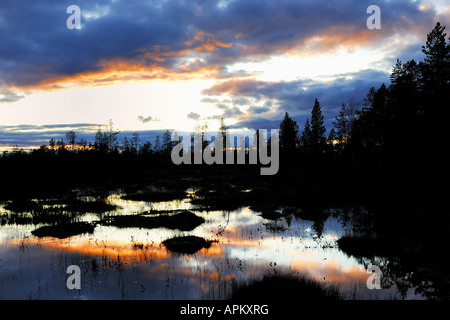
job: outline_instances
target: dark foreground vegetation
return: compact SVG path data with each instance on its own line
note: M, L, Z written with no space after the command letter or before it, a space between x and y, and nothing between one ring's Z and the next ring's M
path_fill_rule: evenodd
M265 275L260 279L253 280L247 283L235 283L231 294L229 300L244 300L267 301L296 301L299 303L306 301L333 301L342 299L337 289L331 286L327 286L302 275L296 274L284 274L270 273Z
M204 248L210 248L213 241L204 239L200 237L194 236L179 236L181 237L176 237L168 239L161 243L169 250L173 252L184 254L192 254Z

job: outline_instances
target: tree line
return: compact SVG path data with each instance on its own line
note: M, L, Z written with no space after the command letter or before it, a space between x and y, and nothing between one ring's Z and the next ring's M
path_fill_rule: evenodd
M391 83L388 87L383 83L379 88L371 87L361 108L355 103L343 104L339 113L336 117L328 136L325 136L326 130L319 100L315 100L311 113L311 117L307 119L303 129L300 134L298 124L286 113L280 127L280 146L284 154L292 157L293 154L307 156L317 159L325 156L337 158L356 165L370 165L380 167L415 167L432 163L439 168L446 167L446 157L447 151L446 136L450 112L450 44L447 40L444 26L437 22L436 26L427 36L426 43L421 47L425 58L417 63L414 59L404 62L397 59L390 76Z

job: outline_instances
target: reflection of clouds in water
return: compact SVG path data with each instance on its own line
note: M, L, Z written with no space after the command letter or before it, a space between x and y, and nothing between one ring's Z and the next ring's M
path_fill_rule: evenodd
M121 195L115 194L108 197L108 202L119 207L120 208L116 210L116 214L122 214L122 215L139 213L152 210L158 211L169 210L183 210L191 209L192 206L189 199L174 200L170 201L154 202L127 200L122 199Z
M171 210L190 209L197 215L204 218L205 222L190 232L160 228L147 229L137 228L120 228L97 225L93 234L76 236L67 239L39 238L29 236L36 226L30 225L0 226L1 259L10 265L17 266L19 248L25 248L30 253L27 259L28 268L19 281L22 287L33 284L31 269L58 282L59 289L48 293L51 297L58 297L60 289L64 297L70 297L60 284L65 275L61 265L69 263L84 264L88 273L83 293L90 298L115 298L126 293L130 298L161 299L179 299L226 298L226 282L232 279L244 279L261 275L270 271L287 269L308 274L319 281L336 284L349 292L358 284L359 291L366 292L365 281L368 276L363 265L354 258L346 255L337 247L336 242L345 232L338 219L332 215L324 221L321 236L316 234L314 222L291 217L288 224L285 218L275 221L264 219L260 214L246 207L231 211L208 211L194 210L188 199L160 202L151 202L124 200L117 193L108 196L108 202L118 206L117 210L107 213L113 215L139 214L151 210ZM202 249L192 255L173 254L160 243L166 239L185 235L195 235L210 240L218 240L207 249ZM128 281L113 293L107 288L116 280L116 276ZM98 215L88 213L80 218L84 221L99 221ZM92 263L99 265L97 275L91 271ZM11 289L8 294L18 297L22 294ZM60 269L58 278L53 273L56 265ZM1 280L11 285L11 280L5 278ZM99 274L103 277L99 283Z

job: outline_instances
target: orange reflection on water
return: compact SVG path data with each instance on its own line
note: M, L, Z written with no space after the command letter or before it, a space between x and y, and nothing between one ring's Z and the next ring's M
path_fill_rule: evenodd
M100 256L112 259L117 259L119 256L123 263L124 262L133 260L138 262L150 260L160 260L168 257L169 253L162 244L146 244L146 245L126 243L122 241L115 240L101 241L96 241L92 238L82 237L74 237L63 239L49 237L43 238L31 237L23 240L13 239L9 240L11 245L33 245L37 244L45 249L55 251L65 251L69 253L76 253L88 256Z
M163 229L119 229L103 226L96 226L94 234L69 237L65 239L28 237L22 240L18 238L9 240L11 245L37 245L47 251L79 254L80 261L88 261L88 257L109 258L113 263L128 264L139 263L145 271L145 277L164 281L168 278L175 279L180 275L190 283L195 283L206 292L219 283L234 279L238 280L250 278L257 279L268 272L288 270L306 274L317 280L331 283L350 284L367 280L368 276L364 266L338 249L335 242L340 236L333 230L329 230L319 238L311 232L309 222L293 221L291 226L273 232L264 225L268 222L248 208L242 208L224 215L219 212L205 214L200 212L196 214L205 216L206 222L191 233L206 239L215 240L209 248L204 248L191 255L180 254L171 252L162 244L163 240L179 235L178 231ZM285 227L280 223L280 227Z

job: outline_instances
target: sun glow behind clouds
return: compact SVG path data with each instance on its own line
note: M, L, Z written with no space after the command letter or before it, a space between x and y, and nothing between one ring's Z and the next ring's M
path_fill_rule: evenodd
M140 130L173 128L179 130L187 130L192 131L196 123L186 117L192 111L205 115L211 114L211 110L201 103L201 90L212 85L213 81L207 80L172 81L160 80L153 80L130 83L96 87L79 87L47 92L38 92L29 95L9 108L3 108L1 116L4 122L11 124L19 124L30 123L39 125L50 124L88 122L93 123L106 124L111 118L114 122L115 126L121 130ZM149 117L160 120L143 123L137 120L138 116Z
M198 122L186 116L192 113L200 115L200 119L208 119L209 128L214 130L218 122L214 119L220 112L215 105L202 102L205 97L201 92L217 83L218 79L214 73L200 78L195 77L181 80L172 79L168 80L138 80L123 82L118 79L106 85L89 86L83 82L75 84L79 87L71 87L64 82L65 87L55 91L38 91L15 103L13 107L1 110L1 117L7 124L22 124L26 123L41 124L80 123L84 122L106 124L112 118L115 126L121 130L174 129L180 131L193 131ZM386 54L386 47L379 48L361 48L353 51L343 48L319 55L302 55L290 53L274 56L260 61L236 63L227 67L230 73L244 71L243 78L252 73L255 80L276 82L283 81L293 81L299 79L313 79L320 82L332 81L347 74L367 69L382 61ZM137 121L138 117L161 120L147 122ZM380 68L389 73L391 66L385 65ZM237 119L229 118L226 124L231 125ZM402 45L394 40L390 43L395 47Z
M6 124L22 124L26 123L39 124L81 123L87 122L105 124L112 119L119 130L174 129L180 131L193 131L198 122L186 116L192 113L199 114L200 119L208 119L209 128L213 130L219 121L212 120L220 113L214 104L203 103L204 96L202 91L218 83L217 72L179 79L172 77L166 80L146 79L121 81L120 77L110 82L85 81L75 78L74 86L70 86L70 79L64 79L60 84L60 89L55 91L39 91L28 95L9 108L2 108L0 116ZM409 36L399 37L394 35L376 48L370 46L352 49L344 45L334 48L320 54L312 54L306 51L290 52L250 62L239 62L227 66L227 71L231 74L243 73L243 78L248 78L251 73L255 80L275 82L308 79L326 83L342 77L351 77L351 73L373 68L390 73L392 65L385 62L386 55L402 48L415 40ZM138 117L161 120L147 122L137 121ZM235 122L236 118L228 118L227 125ZM50 85L42 90L52 90ZM127 68L127 76L131 71Z
M12 77L8 83L0 83L0 121L6 125L31 124L107 123L111 117L119 130L175 129L181 131L191 131L206 120L212 130L223 114L227 125L239 123L244 119L278 119L288 107L279 97L298 96L297 86L288 86L289 81L306 80L301 88L307 92L309 83L315 86L323 85L325 92L328 85L343 79L359 81L357 73L366 70L373 70L389 73L401 51L424 41L422 26L433 14L442 15L450 7L447 0L412 0L397 7L389 0L382 7L383 22L381 30L367 30L365 24L366 12L345 11L331 7L318 10L310 3L297 7L296 1L279 3L276 7L262 0L255 8L231 0L218 0L214 6L193 6L162 0L144 5L132 5L126 19L120 16L123 11L119 1L108 1L82 8L82 22L87 27L81 32L68 32L64 41L58 41L60 34L47 37L53 40L29 37L13 28L10 33L25 43L39 43L40 50L31 49L26 53L11 56L14 73L22 76ZM278 92L262 93L240 90L214 98L233 101L225 105L218 102L206 103L204 92L212 86L228 81L230 77L238 83L240 79L274 83L284 82L277 87ZM20 84L20 79L30 76L28 69L42 71L44 76ZM319 21L320 27L309 22L308 9L316 15L312 22ZM44 66L55 64L55 71L46 73ZM305 114L300 104L292 116ZM25 49L11 41L11 47L20 52ZM1 67L7 76L10 69L8 62ZM260 112L266 103L273 107L264 113ZM20 22L11 15L8 25ZM192 20L179 17L178 12L184 12ZM86 49L73 59L71 53ZM331 92L316 94L320 100ZM245 97L247 104L234 102ZM292 20L283 21L292 15Z
M383 71L389 73L393 65L385 60L386 56L392 54L404 48L408 45L417 40L415 36L405 35L400 38L395 34L386 40L378 47L367 46L352 50L344 46L338 47L334 50L319 54L303 53L288 53L271 57L265 61L243 62L236 63L228 68L230 72L236 72L242 70L252 74L257 74L256 79L262 81L293 81L299 79L314 79L320 81L326 81L333 80L342 75L361 71L376 67L377 70Z

